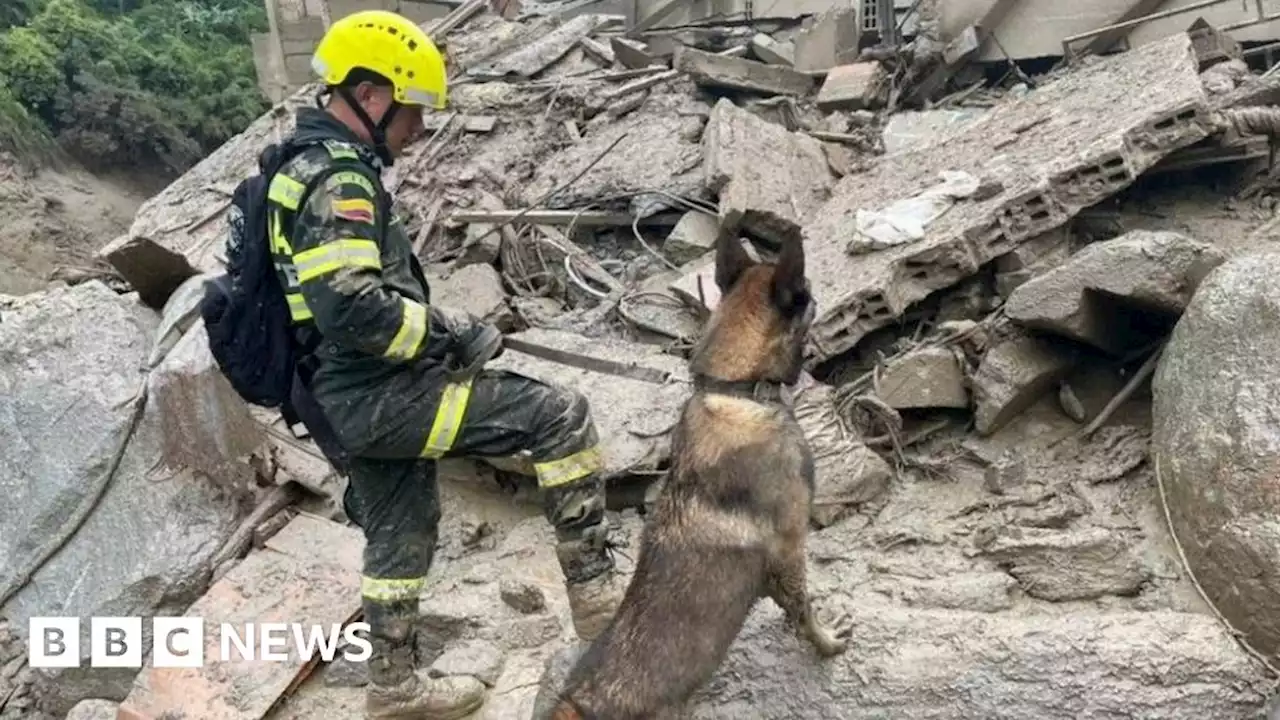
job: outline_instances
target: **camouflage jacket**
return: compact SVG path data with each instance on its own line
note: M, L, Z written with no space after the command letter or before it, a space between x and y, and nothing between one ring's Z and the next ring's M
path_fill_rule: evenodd
M325 390L367 391L406 369L421 370L439 366L449 351L472 340L484 327L481 321L468 314L430 306L430 290L401 221L393 213L380 181L383 167L373 150L342 124L320 108L301 108L293 140L315 144L288 161L271 181L268 196L268 229L273 255L296 325L313 324L323 337L317 353L320 362L314 382L318 400ZM316 185L299 207L305 186L325 170L334 170Z

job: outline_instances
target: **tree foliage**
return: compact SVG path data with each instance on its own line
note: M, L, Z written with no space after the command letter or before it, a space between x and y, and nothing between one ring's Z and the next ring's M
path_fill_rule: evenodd
M268 22L262 0L0 0L0 97L15 100L68 150L91 166L135 166L170 173L182 171L247 126L269 106L258 87L250 42L251 33L265 31Z

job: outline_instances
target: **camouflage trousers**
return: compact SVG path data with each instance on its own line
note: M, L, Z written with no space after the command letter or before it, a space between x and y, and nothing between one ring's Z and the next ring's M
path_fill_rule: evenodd
M587 401L581 394L509 371L484 370L468 383L449 383L436 373L400 376L375 397L363 396L358 402L369 409L363 428L336 428L349 452L349 487L343 502L348 515L366 535L362 595L368 601L393 603L418 598L433 560L441 515L436 476L436 461L444 457L523 458L532 465L543 493L545 514L561 541L571 540L604 521L603 459Z

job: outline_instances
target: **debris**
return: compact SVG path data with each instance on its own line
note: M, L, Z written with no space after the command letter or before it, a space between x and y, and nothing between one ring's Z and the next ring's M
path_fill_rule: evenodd
M719 220L714 216L698 211L690 211L683 216L668 236L662 247L663 253L675 263L682 264L693 261L704 256L715 249L715 245L719 232Z
M1066 227L1063 226L1027 240L1010 252L996 259L996 292L1006 299L1019 287L1034 276L1043 274L1064 263L1071 255L1071 236Z
M794 67L798 72L815 73L830 71L837 66L858 59L860 30L858 8L852 6L844 7L836 6L806 22L794 37Z
M611 40L611 49L618 62L628 69L639 69L664 64L659 62L657 58L648 52L643 44L628 38L614 36Z
M498 272L489 264L471 264L459 268L445 277L428 277L432 293L432 303L439 306L463 311L497 327L505 333L515 329L515 316L510 306Z
M846 514L849 509L874 501L888 490L892 472L887 463L864 445L860 438L846 430L837 413L832 400L832 388L818 383L805 374L797 390L794 405L794 413L810 444L814 456L815 470L815 488L811 514L812 521L820 527L830 526Z
M674 68L691 76L698 85L703 87L733 89L768 95L781 95L804 96L812 90L814 82L810 76L779 66L766 64L746 59L721 56L682 46L676 50L673 63Z
M580 46L590 55L598 60L606 66L612 66L617 59L613 48L594 38L585 36L579 39Z
M330 628L345 625L359 617L359 590L363 540L359 529L299 514L280 534L268 541L266 550L251 553L186 611L189 616L202 618L214 628L226 623L237 629L262 623L264 618L284 618L305 628L315 625L330 633ZM238 658L226 663L214 662L195 668L144 667L120 709L121 720L140 720L180 714L216 720L246 720L262 718L273 705L296 688L319 662L318 653L306 659L295 652L282 652L288 658L280 661ZM219 634L205 631L205 659L221 657ZM255 636L254 642L266 646L267 636ZM288 641L284 632L273 639Z
M1127 187L1139 175L1166 155L1208 136L1210 123L1188 38L1182 34L1084 65L1017 100L1005 102L950 137L945 154L924 148L887 155L865 171L839 181L831 199L804 228L807 267L820 312L812 328L811 366L851 349L868 333L900 318L913 304L972 275L980 267L1026 240L1064 224L1071 216ZM1002 191L987 200L962 202L928 228L923 240L864 256L847 256L841 247L858 209L883 207L919 193L934 182L942 169L969 173Z
M501 237L499 233L493 231L495 225L486 223L472 223L467 226L466 233L466 240L463 246L463 252L456 261L458 268L473 264L483 264L492 265L498 260L501 250Z
M200 317L199 306L204 294L204 282L212 277L211 272L188 278L171 295L163 307L160 324L156 332L156 337L152 351L147 361L147 367L155 368L168 354Z
M770 64L788 67L792 67L795 62L795 45L792 41L781 42L764 33L758 33L752 37L750 46L753 54L761 61Z
M699 260L693 261L681 268L681 277L669 286L671 291L694 307L700 307L709 313L718 305L721 295L719 287L715 281L715 270L714 255L708 255Z
M1021 336L1000 343L987 352L972 379L976 427L979 433L986 435L996 432L1049 391L1073 368L1078 359L1073 349L1037 337Z
M1277 561L1272 520L1280 504L1274 492L1277 424L1274 410L1280 401L1274 379L1277 354L1275 323L1280 287L1280 255L1265 250L1233 257L1206 277L1178 322L1153 378L1153 458L1167 501L1172 533L1184 552L1187 567L1210 601L1255 650L1271 657L1280 649L1280 565Z
M467 675L475 677L492 689L502 672L504 661L502 651L495 645L483 639L462 642L446 648L430 667L428 674L432 677Z
M877 390L878 396L895 409L930 408L969 408L969 401L964 372L954 352L946 347L929 347L912 352L886 365L879 379Z
M573 18L521 48L490 63L471 68L469 74L487 78L500 78L511 75L528 78L539 73L568 53L583 38L589 35L607 20L603 15L585 14Z
M923 239L928 226L951 209L956 202L974 196L981 185L976 177L964 172L943 171L938 183L915 196L901 200L879 211L859 210L856 215L856 234L849 240L847 248L850 254L857 255L890 248Z
M451 221L457 223L490 223L494 224L508 222L518 217L523 221L537 225L575 225L581 227L629 226L634 219L631 215L598 211L535 210L530 211L516 210L493 211L457 212L450 217ZM668 215L660 215L641 219L641 225L673 225L678 219Z
M1157 340L1176 321L1203 277L1226 258L1221 250L1176 233L1135 231L1112 240L1092 244L1072 256L1065 264L1023 284L1013 291L1005 307L1009 318L1029 328L1053 332L1116 354L1125 354Z
M437 132L441 130L452 121L457 123L465 132L474 133L489 133L494 130L499 119L492 115L475 115L461 116L455 119L447 115L437 115L433 114L425 117L424 127L427 132Z
M1025 592L1033 597L1056 602L1096 599L1108 595L1135 595L1152 575L1134 549L1134 544L1117 531L1095 528L1064 532L1034 528L1005 527L996 530L994 538L982 547L982 552L1018 579Z
M658 348L605 338L587 338L569 333L539 329L531 329L508 337L570 352L589 348L589 355L610 361L635 365L639 368L668 373L677 380L664 385L594 372L541 359L519 352L508 351L487 365L489 369L509 369L576 390L587 398L602 443L607 475L613 475L659 462L669 454L669 438L661 432L673 425L689 390L685 362L662 352Z
M510 607L523 614L531 614L542 612L546 607L546 602L544 594L541 588L534 584L507 579L502 581L499 588L502 600Z
M1187 30L1201 71L1217 64L1227 60L1243 60L1243 49L1239 41L1230 35L1209 24L1204 18L1198 18Z
M882 139L885 153L890 154L942 143L949 137L969 123L981 117L985 110L965 108L963 109L938 109L923 111L905 111L892 114L887 120L882 135Z
M164 434L158 414L144 403L145 364L158 319L154 312L96 281L19 298L0 326L0 486L7 501L0 504L0 558L0 604L6 617L25 633L29 617L47 615L53 609L72 617L110 614L148 617L191 601L199 592L197 579L212 572L211 559L241 519L234 498L205 475L162 465ZM52 669L42 673L41 709L61 716L86 697L122 699L136 670L91 668L86 660L81 668ZM81 656L87 659L90 647L84 643Z
M831 69L819 91L817 98L818 107L826 111L870 109L878 108L885 103L888 75L881 64L873 61L838 66Z
M765 121L736 106L729 99L722 99L714 106L703 137L707 186L720 197L720 220L727 233L742 229L778 244L797 234L803 224L825 201L835 180L829 168L820 142Z

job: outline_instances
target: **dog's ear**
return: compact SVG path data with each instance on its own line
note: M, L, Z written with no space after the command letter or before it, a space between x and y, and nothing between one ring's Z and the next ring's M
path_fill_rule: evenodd
M785 238L777 262L772 282L772 297L775 304L780 311L789 316L803 311L810 301L809 287L805 274L805 260L802 236L796 233Z
M752 266L753 262L743 246L736 232L729 228L722 227L717 238L717 252L716 257L715 280L723 296L727 295L744 272Z

